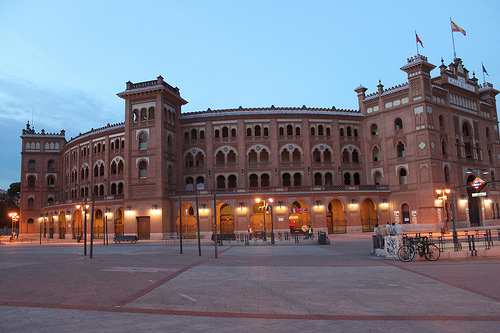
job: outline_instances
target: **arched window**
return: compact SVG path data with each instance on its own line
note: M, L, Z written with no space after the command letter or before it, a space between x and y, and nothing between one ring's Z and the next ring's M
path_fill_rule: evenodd
M49 160L47 166L49 170L51 170L55 169L55 161L53 160Z
M296 136L300 136L301 135L300 132L300 127L296 127L295 132L296 132Z
M313 152L313 162L316 163L320 163L321 161L321 151L320 153L319 149L315 149Z
M35 169L36 168L36 164L35 160L29 160L28 164L28 168L31 170Z
M372 155L374 163L375 162L380 161L380 152L379 148L375 146L372 151Z
M147 112L146 108L142 108L140 112L140 120L143 121L147 120Z
M155 111L154 107L150 107L148 111L148 119L150 120L154 120L155 118Z
M360 174L358 173L354 173L354 185L360 185Z
M349 163L350 159L349 158L349 153L347 149L343 149L345 150L342 153L342 159L343 163Z
M256 125L254 129L254 136L261 136L261 127L258 125Z
M270 136L269 135L269 129L268 127L264 127L263 132L265 134L262 134L266 137Z
M124 168L124 163L121 159L118 163L118 174L123 174Z
M323 127L324 126L320 125L318 127L318 134L319 136L323 136L324 134Z
M197 140L197 131L196 129L192 129L191 132L191 139L193 140Z
M236 153L232 150L228 152L227 157L227 164L230 165L235 165L236 163Z
M325 185L328 186L333 185L333 178L332 173L329 172L325 174Z
M301 161L301 154L299 150L297 149L295 149L292 154L293 162L294 163L300 163Z
M215 138L219 138L220 136L220 130L219 129L215 129L214 134Z
M331 162L332 161L331 158L331 153L329 149L325 149L323 153L324 162L327 163Z
M145 161L140 161L138 165L139 173L139 178L147 178L147 162Z
M340 128L340 136L343 137L344 137L344 128Z
M144 132L142 132L139 136L139 148L140 150L147 149L147 134Z
M399 184L402 185L406 185L407 183L407 173L406 169L402 168L399 171Z
M249 177L249 184L251 188L259 187L258 186L258 176L255 174L251 174Z
M293 126L291 125L287 125L287 135L293 135Z
M396 118L395 123L394 121L395 130L402 130L403 128L403 123L401 118Z
M228 188L236 188L237 186L237 179L235 175L230 175L228 178Z
M29 198L28 201L28 207L32 208L33 206L34 208L34 198Z
M236 137L236 133L237 133L235 128L234 128L232 129L231 130L231 137Z
M397 145L397 157L405 157L405 147L404 145L400 140Z
M447 155L447 145L445 140L443 138L441 146L442 150L442 155Z
M203 167L204 165L204 155L200 152L199 151L196 155L195 159L195 163L196 167Z
M186 132L184 134L184 140L185 142L189 142L189 134L190 133Z
M284 136L284 128L283 127L279 127L279 136Z
M315 173L314 176L314 185L322 185L322 177L321 173Z
M268 174L265 174L261 175L261 187L270 187L270 178Z
M172 136L170 135L168 135L167 142L167 151L169 154L172 153Z
M301 186L302 184L302 175L299 173L295 173L293 179L294 177L294 186Z
M351 177L350 173L346 172L345 174L344 172L344 185L351 185Z
M326 136L329 136L327 137L331 136L331 130L328 126L326 129Z
M229 137L229 131L228 126L227 128L226 126L222 128L222 137Z
M204 134L205 132L204 130L200 130L199 135L200 140L204 140L205 138L204 136L206 135Z
M444 169L444 177L445 183L449 183L450 181L449 174L449 170L448 166L445 166Z
M256 151L252 149L249 154L248 157L248 163L252 165L255 164L257 164L257 153Z
M121 181L118 185L118 194L123 194L123 190L124 186L122 182Z
M311 136L315 136L316 134L315 133L315 129L316 128L312 127L311 126L310 131Z
M185 162L185 167L188 168L189 168L194 166L194 161L193 157L191 153L190 153L186 155Z
M282 186L291 186L291 177L289 173L286 173L282 175Z
M380 172L375 172L374 177L374 184L377 185L381 185L382 183L382 176Z
M440 129L443 130L445 129L445 121L443 115L440 115L439 117L439 121Z
M260 162L261 164L265 164L269 162L269 154L267 150L262 150L260 154Z
M289 163L290 161L290 154L288 150L286 149L284 149L281 153L281 162L284 163Z
M167 169L167 182L168 184L172 184L172 178L173 172L172 167L170 164Z
M225 177L221 175L220 174L217 178L217 188L220 189L224 189L225 187Z
M246 133L247 137L253 136L252 135L252 129L251 128L247 128L247 131L246 129L247 135Z
M221 151L219 151L216 155L216 164L217 166L221 166L225 164L225 156L223 152Z
M349 125L347 128L347 135L348 137L352 136L352 129Z
M117 187L116 183L112 183L114 184L111 184L111 195L113 195L117 194Z
M354 149L352 153L352 162L355 163L359 163L359 153L357 149Z

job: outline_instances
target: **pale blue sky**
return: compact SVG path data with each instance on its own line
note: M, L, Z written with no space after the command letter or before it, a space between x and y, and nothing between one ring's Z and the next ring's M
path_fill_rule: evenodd
M375 92L379 78L387 89L406 81L405 73L398 69L416 52L415 29L425 46L419 50L433 64L439 66L442 57L447 65L453 60L450 19L467 31L467 36L454 33L457 56L463 59L465 67L483 82L481 60L490 75L487 79L500 89L499 41L500 23L500 1L321 1L317 0L149 1L56 1L0 0L0 135L3 143L0 147L0 189L20 180L21 131L33 118L36 131L58 132L65 128L68 139L88 130L124 121L124 102L115 94L124 90L126 81L138 82L152 80L161 74L170 85L179 87L182 97L188 101L183 112L239 107L292 106L358 108L354 89L361 84L368 88L368 93Z

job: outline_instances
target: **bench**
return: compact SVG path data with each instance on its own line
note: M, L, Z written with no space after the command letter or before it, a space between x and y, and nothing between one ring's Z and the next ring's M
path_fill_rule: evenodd
M133 235L135 236L115 236L113 239L113 240L115 243L128 242L135 244L138 240L137 236Z

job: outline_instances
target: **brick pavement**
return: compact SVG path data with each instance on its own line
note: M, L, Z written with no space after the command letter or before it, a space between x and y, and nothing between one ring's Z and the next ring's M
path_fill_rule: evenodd
M180 255L178 246L161 242L141 242L135 245L96 244L93 259L83 258L82 244L71 243L44 245L14 243L0 246L0 279L2 286L0 296L0 332L64 332L71 331L112 332L184 331L193 332L329 331L342 332L459 332L496 331L500 321L500 286L496 277L500 272L500 259L484 259L402 263L370 256L371 240L367 235L333 236L331 246L222 246L218 259L214 259L214 247L209 243L203 243L201 258L195 242L184 244L184 254Z

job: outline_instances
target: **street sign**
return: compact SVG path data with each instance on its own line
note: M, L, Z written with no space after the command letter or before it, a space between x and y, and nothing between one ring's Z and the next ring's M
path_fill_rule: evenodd
M478 192L486 185L486 182L480 178L478 177L476 177L472 183L469 185L473 188Z
M487 193L485 192L481 192L477 193L472 193L471 196L474 197L486 197L487 195Z

